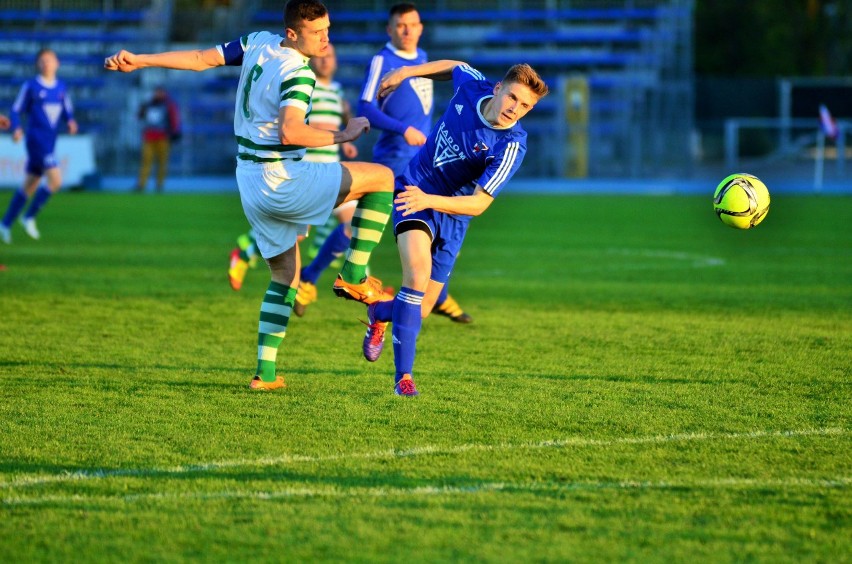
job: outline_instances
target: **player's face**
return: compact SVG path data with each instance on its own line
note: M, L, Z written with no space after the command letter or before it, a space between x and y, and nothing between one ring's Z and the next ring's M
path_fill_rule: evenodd
M290 28L286 29L287 38L296 49L304 55L310 57L324 57L328 53L329 43L329 31L330 23L328 15L311 21L303 20L298 30L294 30Z
M37 61L37 67L40 74L46 76L51 76L55 75L59 67L59 62L56 54L50 51L48 51L41 54Z
M412 52L417 49L418 43L423 30L418 11L412 11L404 14L395 14L390 20L387 27L387 32L390 37L392 45L397 49L408 52Z
M329 43L326 55L322 57L312 57L310 61L310 65L316 76L321 79L330 79L335 75L337 64L334 47Z
M512 82L501 83L496 84L490 110L491 115L486 117L490 122L500 127L507 127L524 117L534 106L540 98L526 86Z

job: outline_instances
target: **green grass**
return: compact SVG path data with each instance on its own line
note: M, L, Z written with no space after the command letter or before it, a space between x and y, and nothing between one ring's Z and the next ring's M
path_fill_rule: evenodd
M709 197L500 197L484 217L475 219L452 282L453 293L476 320L467 327L434 316L423 323L415 372L420 398L393 397L391 347L375 365L360 359L363 307L332 297L330 271L321 281L321 300L291 324L277 361L290 386L284 393L253 394L246 388L255 365L257 311L268 277L263 267L251 272L241 293L231 292L224 277L228 252L245 226L237 196L73 194L58 195L41 215L42 241L30 241L16 225L14 245L0 248L0 318L0 561L580 561L668 561L852 562L852 198L775 196L771 213L759 228L742 233L724 226L713 216ZM372 264L374 273L398 288L400 263L387 234Z

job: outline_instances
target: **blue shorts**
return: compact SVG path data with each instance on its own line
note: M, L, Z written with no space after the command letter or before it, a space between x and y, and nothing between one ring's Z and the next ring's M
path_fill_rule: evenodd
M58 166L54 153L54 145L47 146L43 143L39 142L31 142L29 137L27 137L26 149L28 157L26 167L26 172L35 176L42 176L47 170Z
M403 217L394 204L392 216L394 228L394 236L398 236L401 224L413 222L402 229L405 231L412 227L426 231L430 236L432 243L431 249L432 263L431 280L443 284L448 282L462 245L469 225L469 217L447 214L430 209L422 210ZM395 194L402 189L401 185L397 181Z

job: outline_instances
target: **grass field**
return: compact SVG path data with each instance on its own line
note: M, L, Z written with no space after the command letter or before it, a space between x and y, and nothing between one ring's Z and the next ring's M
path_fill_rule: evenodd
M415 373L420 398L393 397L391 349L374 366L360 358L363 307L332 297L330 271L321 282L321 299L304 318L292 321L277 362L290 387L282 393L256 394L246 389L255 365L257 311L269 274L252 270L241 293L232 293L224 277L228 252L245 225L237 195L149 195L71 193L58 195L40 216L41 242L30 241L17 225L14 245L0 247L0 365L0 561L422 561L851 562L852 551L852 198L776 196L766 222L745 233L723 226L713 215L709 197L502 196L472 227L452 283L453 293L476 320L466 327L435 316L424 321ZM373 272L398 288L400 264L387 234L373 263Z

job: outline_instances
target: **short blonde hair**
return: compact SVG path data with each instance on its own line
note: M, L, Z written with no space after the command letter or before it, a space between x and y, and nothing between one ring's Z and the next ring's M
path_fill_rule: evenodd
M545 96L550 92L548 87L540 76L529 64L523 63L511 66L505 75L502 82L511 82L523 85L527 87L540 98Z

